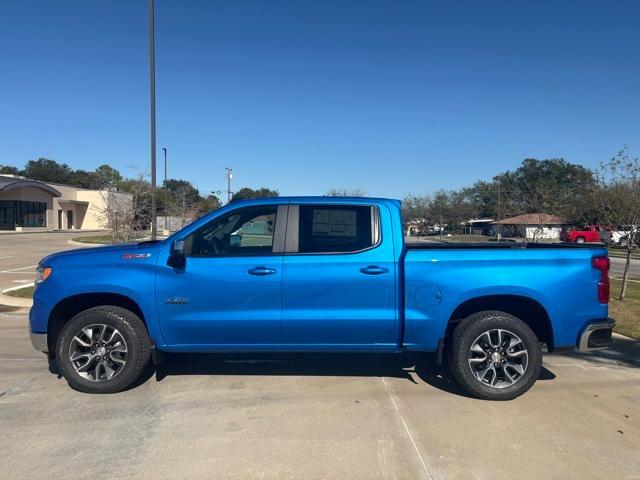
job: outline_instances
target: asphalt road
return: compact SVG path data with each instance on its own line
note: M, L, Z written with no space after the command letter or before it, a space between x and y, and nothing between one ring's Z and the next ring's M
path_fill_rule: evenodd
M119 394L98 396L77 393L48 371L44 356L33 350L28 343L25 316L0 314L0 467L2 479L87 478L230 479L337 478L454 479L640 479L640 343L622 339L613 350L587 355L545 356L543 375L529 393L511 402L486 402L465 397L444 372L423 356L395 355L364 355L172 356L136 388Z
M611 268L610 272L611 276L618 277L622 277L624 270L626 259L618 257L610 257L611 264ZM640 277L640 259L632 259L631 261L629 273L632 275Z

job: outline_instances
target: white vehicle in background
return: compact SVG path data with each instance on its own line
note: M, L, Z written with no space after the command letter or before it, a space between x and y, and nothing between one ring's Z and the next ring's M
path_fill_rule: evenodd
M611 231L611 243L622 247L627 246L629 238L631 233L635 231L635 240L637 244L640 239L640 226L636 225L632 226L622 226L616 229Z

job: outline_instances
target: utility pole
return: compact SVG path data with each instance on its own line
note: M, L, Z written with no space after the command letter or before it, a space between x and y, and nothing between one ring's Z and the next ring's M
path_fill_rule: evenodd
M151 239L156 240L157 236L156 213L156 109L155 86L155 0L149 0L149 46L150 68L150 125L151 147L151 210L152 214Z
M163 185L166 189L167 175L167 148L163 147L162 149L164 153L164 181ZM166 199L165 201L165 206L164 216L165 218L164 224L165 235L168 230L168 218L166 208Z
M232 176L232 169L225 166L225 170L227 174L227 182L228 186L227 191L227 203L231 202L232 196L231 186Z

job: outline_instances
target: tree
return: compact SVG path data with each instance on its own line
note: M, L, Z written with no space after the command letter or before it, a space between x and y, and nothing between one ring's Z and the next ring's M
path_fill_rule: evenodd
M151 221L151 185L143 175L139 175L134 179L124 180L121 185L121 191L105 190L103 194L105 207L101 213L104 226L111 231L113 243L122 242L126 243L140 236L149 228Z
M66 184L68 183L72 172L71 168L66 164L57 162L53 160L42 157L36 160L29 160L26 165L23 174L25 177L46 182Z
M98 189L101 187L99 178L95 172L91 172L83 170L74 170L70 175L68 181L69 185L80 188L93 189Z
M606 162L601 162L597 175L599 187L594 194L595 201L599 205L602 217L605 222L617 228L621 228L627 233L626 246L626 259L619 299L624 300L626 293L632 251L635 247L640 235L640 162L638 158L631 158L628 153L628 149L625 145L622 150L613 158Z
M178 218L179 228L183 228L183 226L198 217L198 206L200 201L200 197L197 190L187 181L174 181L168 197L168 202L166 208L167 215Z
M466 199L473 211L471 216L475 216L483 218L493 218L497 219L504 216L503 206L499 203L501 192L497 181L478 181L470 187L462 188L461 193Z
M198 214L201 216L211 212L221 207L221 203L218 197L212 194L206 197L201 199L198 205Z
M350 197L363 197L368 194L363 190L358 188L349 190L350 189L335 189L335 188L327 191L325 195L327 196Z
M280 193L276 190L272 190L264 187L254 190L248 187L244 187L234 193L231 201L235 201L245 199L257 198L272 197L277 197Z
M99 189L116 189L123 180L122 176L118 170L108 165L104 164L95 169L95 173L98 178Z
M569 163L562 159L548 159L544 160L530 159L525 159L515 171L507 171L495 177L494 182L500 183L501 203L504 207L505 214L509 216L528 213L541 213L554 214L569 220L582 221L580 207L585 192L595 188L596 182L593 172L583 166Z
M427 228L430 224L430 197L426 195L422 196L410 195L402 201L402 216L404 224L404 229L407 235L415 233L419 236L426 233Z
M191 183L185 180L173 179L167 179L163 184L163 188L167 190L170 194L175 195L179 193L182 196L191 203L194 204L198 202L201 198L198 189L194 187Z
M8 165L4 165L0 164L0 174L8 174L19 175L19 169L16 167Z

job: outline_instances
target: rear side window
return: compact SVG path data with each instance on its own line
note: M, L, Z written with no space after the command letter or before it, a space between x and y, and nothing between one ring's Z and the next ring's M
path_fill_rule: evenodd
M379 235L377 207L365 206L337 205L301 205L300 207L298 251L302 253L343 253L359 251L372 247L379 241Z

